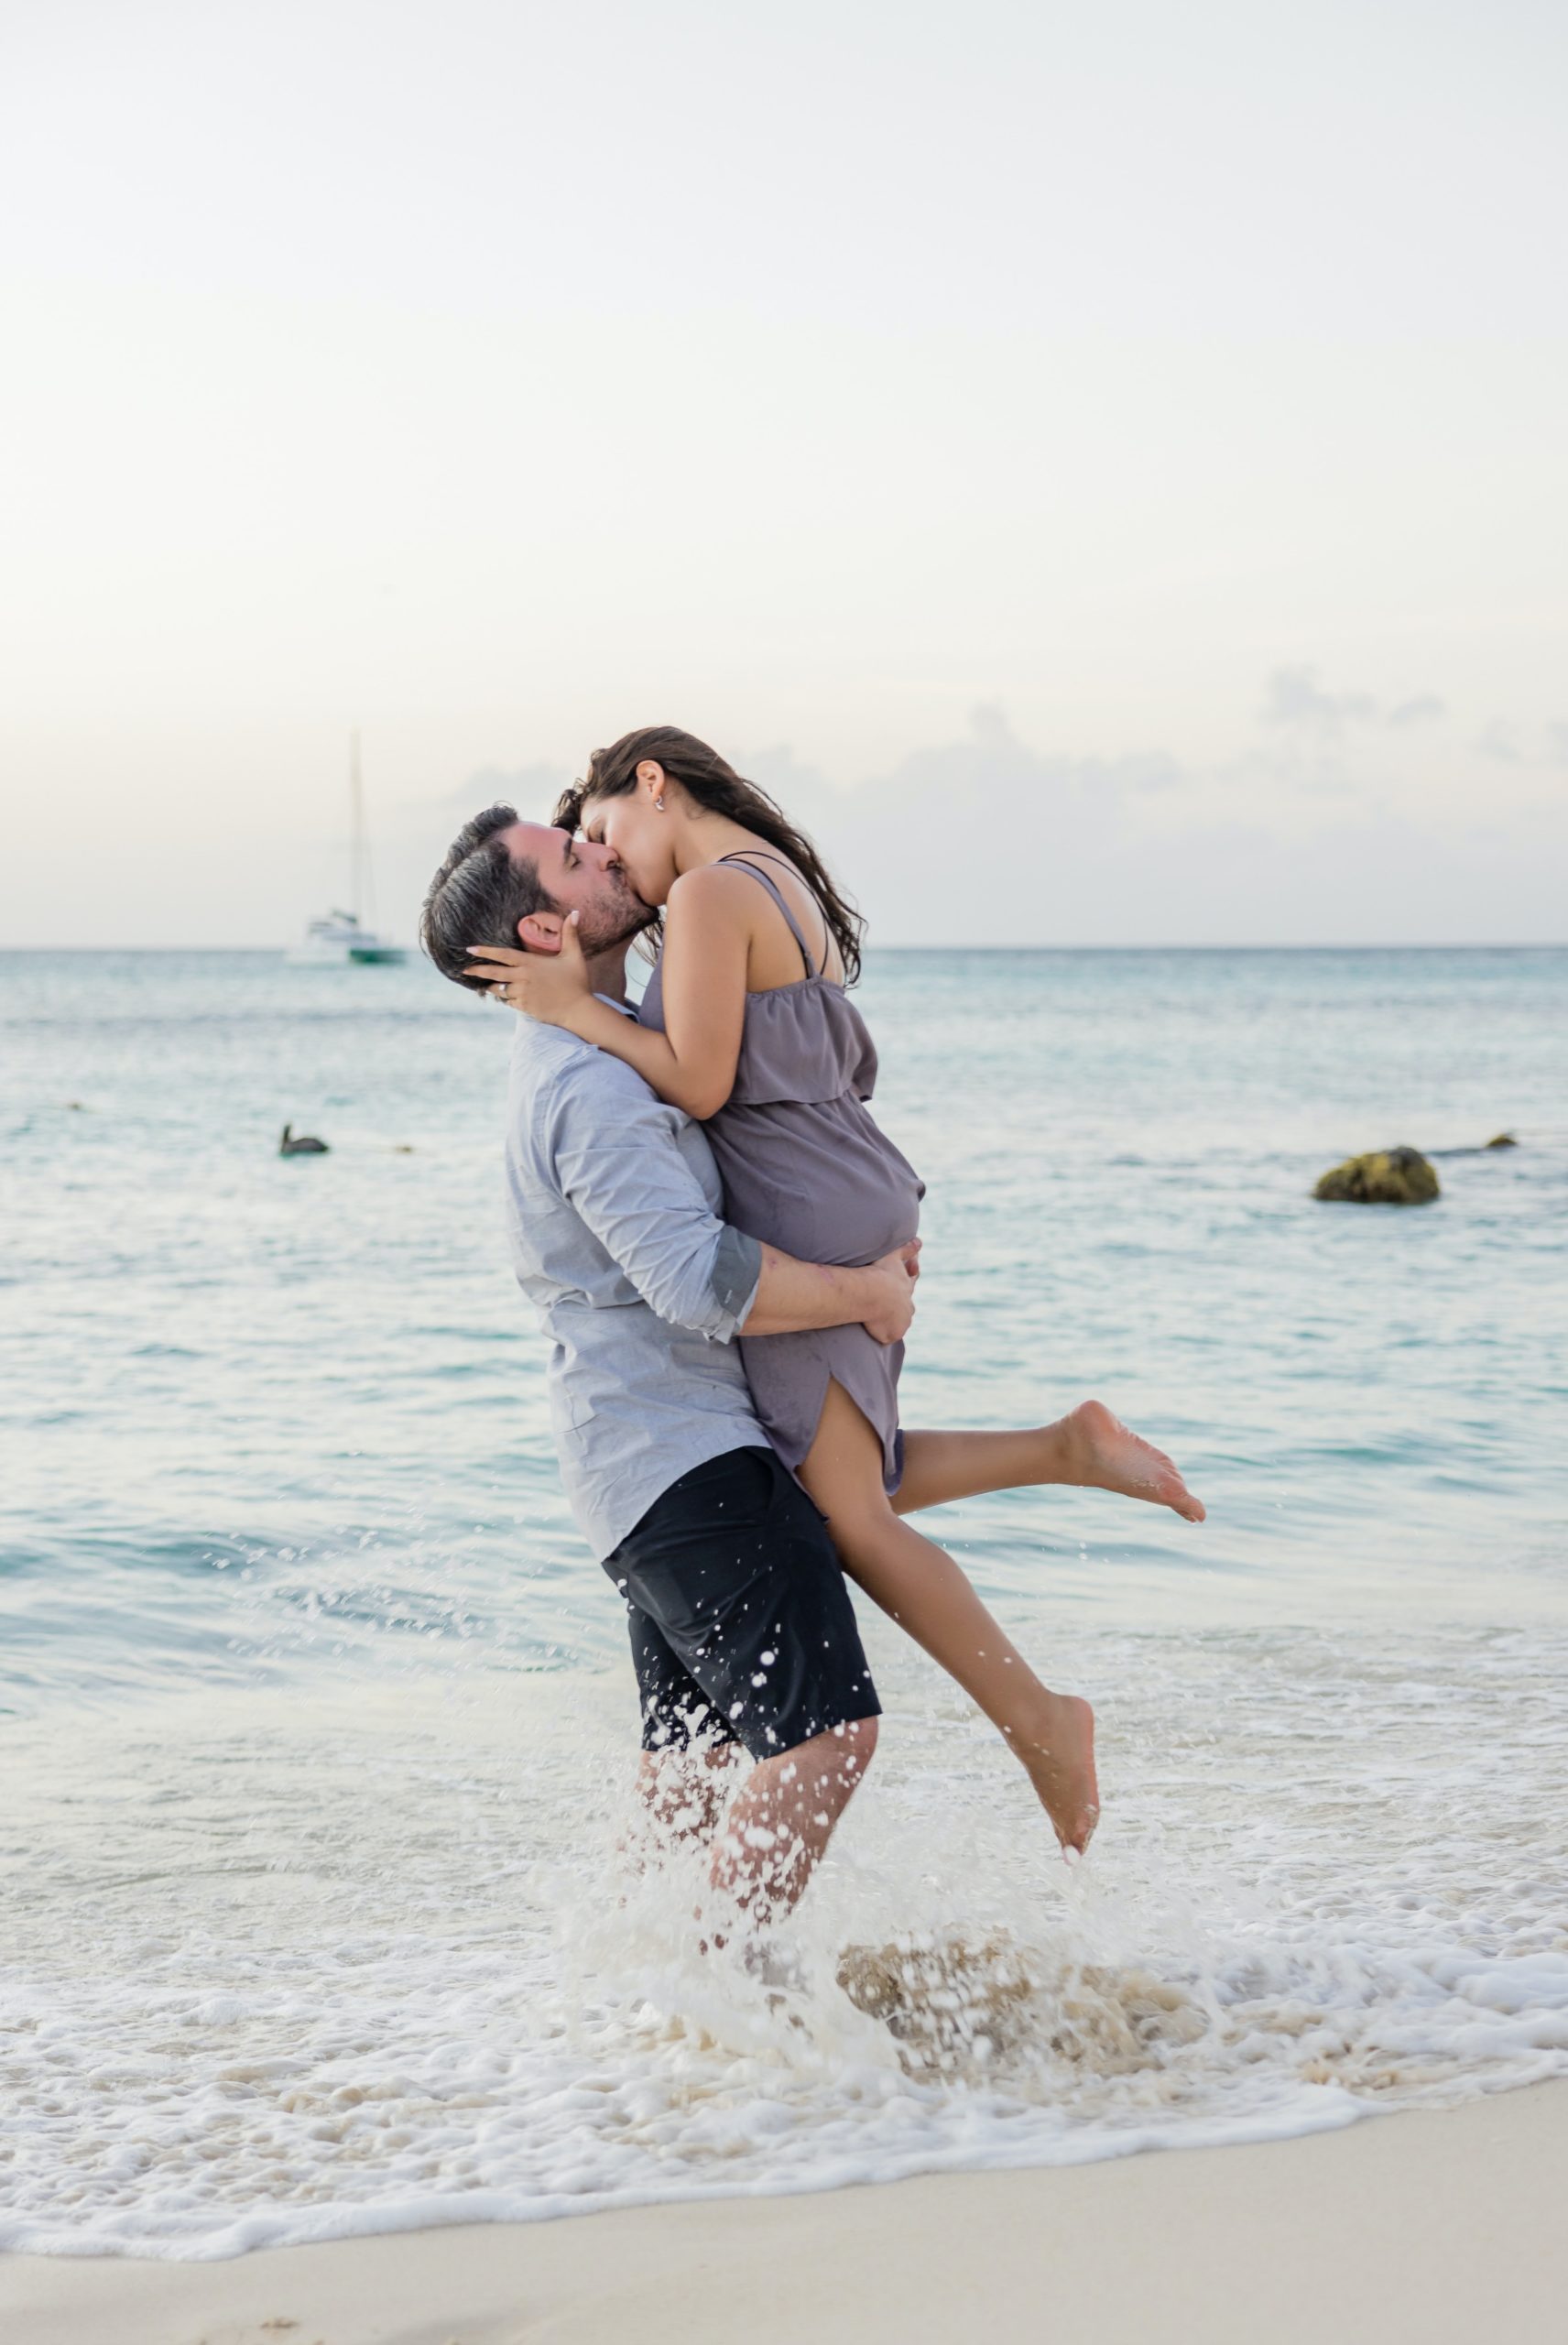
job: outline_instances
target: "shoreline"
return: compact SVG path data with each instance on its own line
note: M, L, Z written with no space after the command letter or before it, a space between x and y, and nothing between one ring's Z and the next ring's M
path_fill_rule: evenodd
M1072 2344L1320 2345L1350 2329L1392 2345L1467 2345L1490 2333L1549 2334L1568 2291L1568 2233L1560 2218L1568 2153L1568 2081L1556 2079L1443 2109L1379 2112L1349 2126L1248 2145L1150 2152L1083 2165L940 2175L819 2193L666 2203L532 2223L460 2225L267 2251L217 2263L12 2255L0 2257L0 2327L25 2345L728 2345L739 2334L751 2345L955 2345L992 2322Z

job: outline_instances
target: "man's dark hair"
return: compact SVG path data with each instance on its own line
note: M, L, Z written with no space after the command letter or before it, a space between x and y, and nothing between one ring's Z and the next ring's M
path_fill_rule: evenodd
M537 861L511 856L499 834L520 819L512 806L497 803L467 823L454 840L425 898L419 921L422 948L442 974L457 983L483 995L487 982L463 974L473 945L485 943L518 948L517 922L533 913L561 910L539 881Z

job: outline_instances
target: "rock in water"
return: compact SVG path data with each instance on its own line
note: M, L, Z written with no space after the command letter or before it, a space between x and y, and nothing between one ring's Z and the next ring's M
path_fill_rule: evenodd
M1354 1157L1323 1175L1317 1183L1313 1194L1320 1201L1399 1205L1414 1205L1433 1201L1441 1194L1437 1174L1430 1161L1415 1149L1402 1146Z
M1495 1136L1485 1144L1486 1151L1510 1149L1517 1147L1519 1143L1516 1138L1511 1132L1504 1131Z

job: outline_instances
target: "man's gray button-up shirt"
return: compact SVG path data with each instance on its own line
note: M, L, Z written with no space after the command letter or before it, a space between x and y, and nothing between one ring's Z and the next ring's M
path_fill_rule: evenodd
M762 1263L759 1245L723 1222L720 1179L702 1127L657 1097L633 1069L561 1030L518 1018L512 1059L506 1164L508 1226L516 1272L553 1344L549 1373L553 1425L568 1500L597 1558L604 1559L674 1481L695 1467L739 1446L765 1444L733 1342L755 1299Z

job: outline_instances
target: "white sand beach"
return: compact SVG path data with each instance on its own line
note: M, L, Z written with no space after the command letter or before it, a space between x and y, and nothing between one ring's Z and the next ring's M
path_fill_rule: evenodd
M834 5L22 3L0 98L19 247L11 260L0 931L0 2345L1568 2345L1568 1565L1563 1313L1568 1284L1568 690L1561 665L1568 344L1541 292L1568 230L1568 6Z
M947 2176L815 2195L664 2205L533 2224L459 2227L263 2252L217 2263L12 2257L0 2262L0 2326L14 2345L606 2345L635 2338L639 2345L845 2345L898 2340L937 2345L989 2334L1051 2338L1055 2345L1317 2345L1348 2335L1399 2345L1472 2345L1482 2338L1559 2336L1568 2291L1568 2083L1548 2083L1446 2110L1376 2117L1338 2132L1261 2145L1149 2154L1074 2168Z

